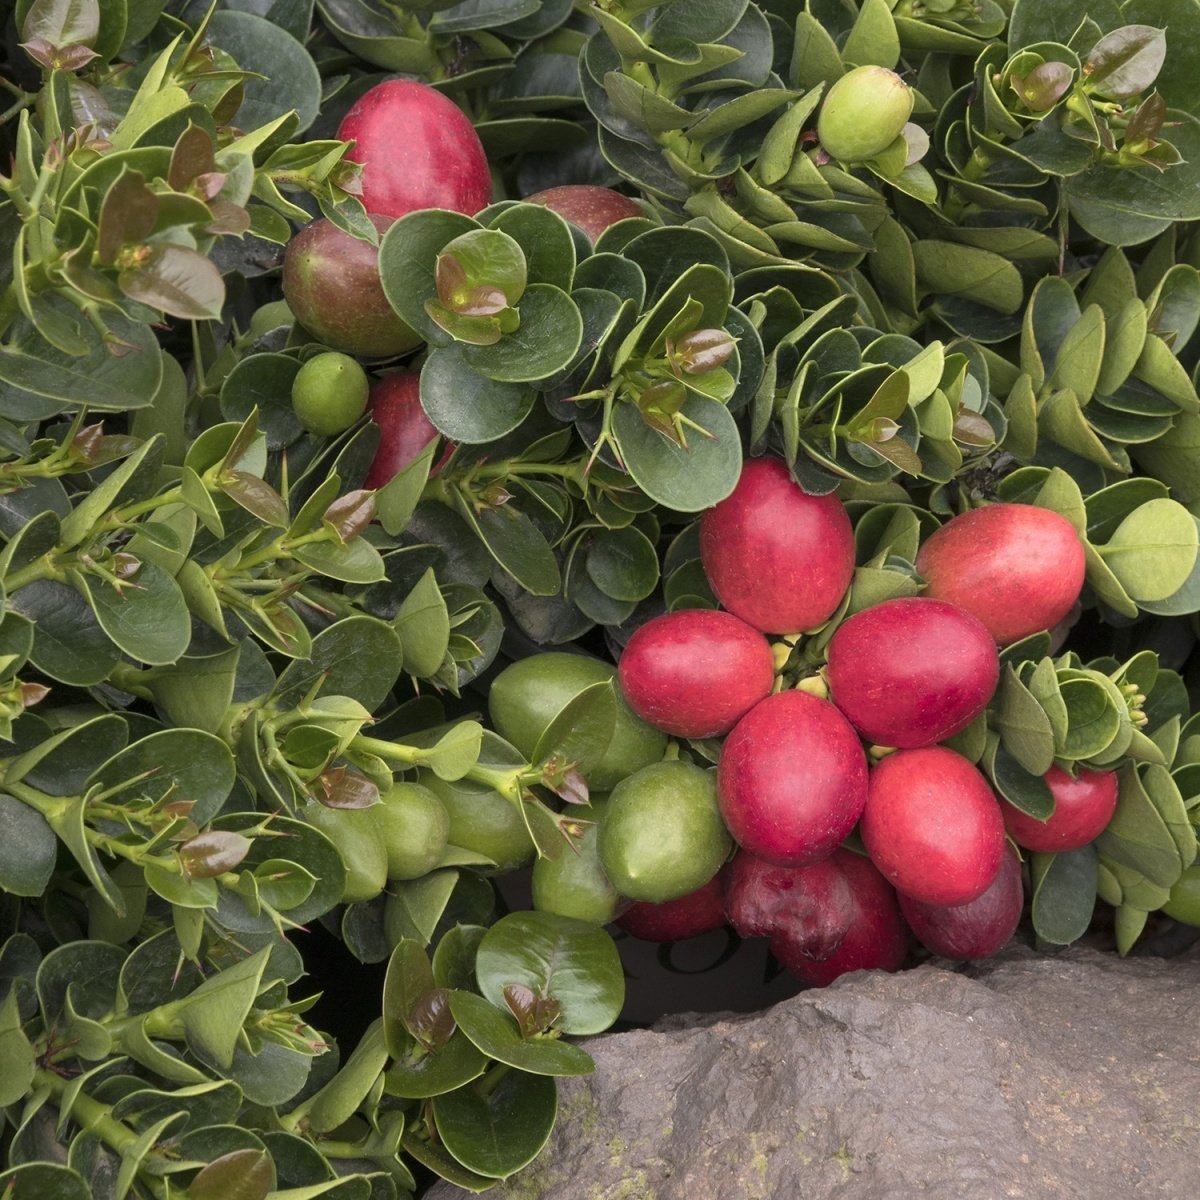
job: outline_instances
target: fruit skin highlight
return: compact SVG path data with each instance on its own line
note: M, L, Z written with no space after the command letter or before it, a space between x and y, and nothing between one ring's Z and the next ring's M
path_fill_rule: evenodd
M526 202L544 205L583 231L593 243L610 226L621 220L646 215L643 209L632 199L613 189L596 185L570 184L543 190L525 197Z
M943 746L894 752L873 768L860 830L869 857L897 890L927 904L947 906L967 904L983 893L997 876L1005 848L1005 832L999 804L986 779L969 760Z
M915 565L927 584L923 595L954 603L979 619L1002 647L1040 631L1053 629L1069 615L1078 598L1084 582L1086 563L1083 545L1073 525L1058 513L1031 505L999 503L957 515L932 534L919 549Z
M887 601L855 614L838 627L828 647L828 678L832 699L858 731L870 741L887 747L914 748L931 745L960 732L983 712L997 687L1000 663L991 635L977 619L953 604L915 596Z
M492 202L492 182L486 154L470 120L454 102L430 86L411 80L389 79L368 90L351 108L336 131L338 140L355 142L346 159L362 164L360 199L368 213L397 218L419 209L440 208L473 215Z
M794 482L783 461L772 456L746 460L734 491L700 518L700 545L702 565L721 605L759 631L782 634L795 633L819 626L833 614L850 584L855 566L855 550L852 526L843 504L835 495L811 496Z
M645 623L634 632L621 656L618 670L622 691L631 708L646 721L672 735L691 738L707 738L726 733L751 707L770 693L774 678L774 665L770 646L763 635L730 613L695 609L664 614Z
M1075 778L1055 765L1043 777L1054 798L1054 809L1050 817L1043 822L1023 812L1001 798L1001 809L1008 834L1019 846L1033 851L1055 853L1079 848L1092 842L1107 826L1117 807L1119 784L1116 772L1081 769Z
M741 719L726 739L718 766L718 794L724 819L738 845L770 862L787 866L807 865L830 855L851 831L867 803L867 763L860 741L847 721L832 704L798 690L768 696Z

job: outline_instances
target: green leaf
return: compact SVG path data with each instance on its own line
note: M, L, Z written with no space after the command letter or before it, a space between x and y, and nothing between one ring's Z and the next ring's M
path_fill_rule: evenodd
M280 677L274 691L275 702L285 707L294 706L319 682L321 694L350 696L372 712L381 706L401 673L401 646L396 634L387 623L365 615L357 615L345 618L324 630L313 639L310 657L290 662Z
M0 843L0 889L17 896L38 897L45 892L56 865L58 843L54 832L40 813L11 796L0 794L0 827L5 831ZM0 1065L0 1081L7 1074ZM0 1107L13 1101L0 1101Z
M10 1196L17 1200L26 1196L38 1200L94 1200L92 1191L77 1172L67 1167L49 1163L29 1163L0 1172L0 1195Z
M522 1038L517 1022L509 1012L500 1010L483 998L467 991L454 991L450 998L451 1011L462 1032L487 1057L531 1073L558 1076L573 1076L589 1074L594 1070L594 1061L583 1049L555 1037L539 1035L526 1039Z
M491 927L480 943L476 961L476 972L481 992L497 1008L505 1003L503 989L510 984L524 984L539 997L556 999L563 1007L558 1027L566 1033L587 1034L602 1032L618 1017L624 998L624 979L614 944L607 933L587 923L540 912L519 912L508 915Z
M1053 764L1055 753L1055 741L1052 723L1035 696L1021 681L1011 664L1006 666L1000 693L1000 707L996 719L996 727L1000 733L1005 749L1032 775L1043 776Z
M464 777L478 761L482 744L483 728L478 722L467 720L458 722L428 751L427 764L440 779L452 782Z
M547 539L528 516L509 503L476 511L467 498L458 494L458 511L472 528L495 561L528 592L536 596L554 596L560 591L561 577L557 561Z
M144 561L119 592L108 581L81 576L74 577L95 613L100 626L117 647L135 659L149 665L167 665L176 662L187 649L191 639L191 617L182 592L177 582L153 561Z
M361 536L345 544L328 541L317 541L297 547L291 553L297 561L328 578L354 584L369 584L386 579L386 569L381 555L374 545Z
M1169 499L1155 499L1141 505L1120 524L1106 544L1096 548L1106 564L1134 600L1161 601L1172 595L1186 583L1193 571L1200 549L1197 527L1190 513L1179 502Z
M342 1125L352 1117L374 1087L387 1062L389 1051L383 1035L383 1022L377 1019L369 1026L351 1055L335 1076L307 1104L307 1124L318 1133L328 1133Z
M610 680L597 683L583 689L559 711L540 737L531 756L531 762L538 767L554 758L560 767L571 765L585 778L605 754L613 738L617 717L617 701L614 683Z
M61 521L60 544L69 549L79 545L92 534L93 528L115 507L143 461L156 452L162 453L163 439L153 438L140 446L115 469L85 495L84 499Z
M401 604L393 623L398 634L403 651L403 671L418 678L427 679L434 677L442 665L449 645L450 619L446 604L432 567L426 571Z
M1095 842L1096 849L1106 858L1134 870L1159 887L1166 888L1173 886L1188 863L1181 862L1178 845L1162 814L1149 793L1137 768L1131 765L1121 771L1118 804L1111 822ZM1152 766L1146 772L1163 770ZM1162 786L1156 782L1156 791Z
M415 1057L407 1054L399 1057L386 1073L386 1091L391 1095L406 1099L424 1099L444 1094L460 1088L481 1075L488 1065L488 1059L462 1031L454 1033L446 1043L434 1051L422 1052L414 1044Z
M36 1068L36 1058L32 1045L22 1029L17 988L10 988L0 1007L0 1106L7 1107L21 1101L29 1091L33 1081Z
M267 1150L246 1148L229 1152L211 1161L196 1174L188 1188L189 1200L264 1200L277 1184L275 1165Z
M1024 286L1020 273L1014 264L997 254L961 244L922 239L913 243L912 249L920 283L925 290L942 297L951 296L963 297L1000 313L1011 314L1019 310L1024 299Z
M641 601L652 594L659 580L659 564L654 545L641 531L632 526L621 529L600 530L590 535L587 541L586 568L588 576L604 594L616 600Z
M471 1171L493 1178L506 1178L531 1162L546 1144L557 1114L557 1090L553 1079L509 1069L486 1092L478 1085L465 1087L432 1100L432 1110L439 1137L446 1150Z
M527 383L546 379L567 367L574 358L582 340L583 322L578 308L565 292L551 284L531 284L517 305L521 325L491 345L467 345L461 350L464 362L481 375L498 382L512 384ZM425 406L424 370L422 376L422 402ZM479 405L480 399L473 395L472 402Z
M392 894L388 901L385 918L389 936L395 939L408 938L427 946L458 882L459 872L452 869L440 869L415 881L402 881L391 885Z
M1164 29L1146 25L1125 25L1106 34L1095 43L1083 65L1084 89L1111 99L1129 99L1150 88L1161 70L1166 55L1166 38Z
M259 992L270 954L270 946L260 951L211 977L178 1003L177 1010L190 1049L204 1061L218 1069L229 1070L247 1017Z
M523 384L497 381L486 376L469 362L462 346L433 349L422 369L420 381L421 406L438 430L453 441L476 444L493 441L511 432L527 417L536 399L535 390Z
M1035 931L1045 941L1058 945L1069 945L1085 933L1090 923L1095 904L1097 880L1097 859L1095 847L1088 845L1075 850L1054 854L1035 854L1031 856L1033 883L1032 915Z

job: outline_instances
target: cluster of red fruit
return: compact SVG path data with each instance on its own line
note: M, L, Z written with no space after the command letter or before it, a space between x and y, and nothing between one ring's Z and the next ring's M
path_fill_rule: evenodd
M930 951L958 959L985 957L1009 940L1022 913L1023 891L1017 847L1058 852L1086 845L1105 828L1115 808L1118 782L1112 772L1050 770L1046 778L1056 804L1048 821L1036 821L998 797L976 765L943 743L981 716L1000 678L998 649L1065 620L1078 600L1086 569L1083 547L1071 524L1054 512L1027 505L998 503L954 517L924 542L915 565L926 583L923 595L880 602L845 619L833 633L820 683L779 691L769 634L788 634L818 628L836 613L854 576L855 546L850 518L837 496L810 496L794 483L781 460L748 460L735 492L701 518L701 558L714 592L726 611L684 610L654 618L636 631L621 657L619 676L625 699L642 718L674 736L697 739L725 736L717 770L719 808L739 851L719 881L666 905L637 905L620 920L632 934L655 938L686 936L728 920L742 936L768 936L777 959L805 982L821 985L852 969L896 969L908 953L910 928ZM857 824L867 858L842 846Z

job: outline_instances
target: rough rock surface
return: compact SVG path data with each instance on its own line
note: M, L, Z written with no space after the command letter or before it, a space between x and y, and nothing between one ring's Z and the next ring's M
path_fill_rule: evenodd
M528 1171L488 1194L500 1200L996 1200L1116 1200L1193 1195L1200 1152L1200 1064L1194 1016L1200 995L1200 959L1126 959L1082 949L1048 957L1017 949L965 971L930 964L899 975L856 974L823 991L808 991L758 1015L662 1021L657 1029L613 1034L591 1041L597 1074L561 1085L559 1123L547 1152ZM441 1184L429 1200L459 1200L467 1193Z

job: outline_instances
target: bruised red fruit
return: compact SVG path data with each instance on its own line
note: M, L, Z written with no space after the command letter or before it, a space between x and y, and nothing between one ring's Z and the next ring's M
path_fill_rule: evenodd
M840 874L851 898L852 910L843 934L833 949L828 951L821 940L814 942L807 926L783 922L776 927L769 944L772 953L788 972L809 986L821 987L852 971L875 969L892 972L901 966L908 952L910 939L894 891L868 859L840 848L830 861Z
M1034 633L1054 628L1068 615L1079 596L1085 577L1085 552L1075 528L1060 514L1028 504L998 503L955 516L927 539L918 552L915 566L928 583L924 595L954 603L980 619L1000 646L1008 645Z
M697 936L727 924L724 909L724 872L721 872L695 891L673 900L662 902L637 902L616 919L616 924L632 936L644 940L658 942L670 942Z
M441 208L473 215L492 202L492 184L486 154L470 120L450 98L425 84L410 80L390 79L368 90L349 110L338 129L337 139L356 143L346 155L349 160L363 164L360 199L369 213L396 218L420 209Z
M403 372L385 376L372 382L368 403L368 417L380 428L380 439L376 454L364 484L368 488L383 487L400 471L418 457L428 444L441 436L428 419L419 401L419 374ZM453 443L448 443L441 458L431 469L431 475L436 475L454 448Z
M391 357L411 351L423 341L392 309L382 290L378 268L378 248L346 233L324 217L310 223L289 242L284 259L282 282L284 297L297 320L326 346L348 354L372 358ZM391 217L372 216L372 222L381 235L392 225Z
M1005 847L1005 831L999 803L986 779L966 758L944 747L931 747L890 754L872 770L867 801L860 826L863 841L872 861L897 890L925 903L945 906L966 904L982 894L997 877Z
M725 608L762 632L793 633L817 627L832 615L850 585L856 560L852 527L844 506L835 495L816 496L806 493L792 479L784 461L771 457L746 460L734 492L703 515L700 526L701 562L716 595Z
M580 229L594 242L610 226L623 219L645 216L644 211L635 201L611 188L593 185L565 185L537 192L525 198L527 202L544 205Z
M679 737L706 738L726 733L752 706L770 693L774 679L774 664L771 649L763 635L730 613L696 609L664 614L645 623L631 637L619 662L619 677L625 699L638 715L661 730Z
M1021 917L1023 901L1020 859L1011 847L1006 847L996 878L981 895L966 904L954 906L931 905L900 894L899 901L902 913L921 944L936 955L955 960L974 960L987 957L999 951L1011 938Z
M998 684L999 662L995 645L985 626L967 612L943 601L919 597L890 600L867 609L846 620L836 631L828 647L828 679L834 703L868 740L889 747L916 748L942 741L968 726L986 707Z
M725 741L718 766L718 801L727 827L739 845L770 862L791 866L810 864L831 854L849 833L863 810L867 786L867 766L862 746L851 727L833 705L804 692L788 691L764 698L739 721Z
M1054 798L1054 810L1046 821L1037 820L1002 799L1001 810L1008 833L1018 845L1033 851L1052 853L1077 849L1093 841L1106 828L1114 813L1118 799L1118 778L1115 772L1081 769L1077 779L1055 765L1043 776Z

